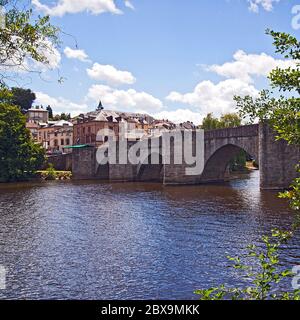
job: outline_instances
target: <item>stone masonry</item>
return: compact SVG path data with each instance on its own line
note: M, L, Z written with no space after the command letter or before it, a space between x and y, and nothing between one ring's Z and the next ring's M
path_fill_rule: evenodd
M184 163L179 165L174 163L173 159L170 164L164 164L162 155L162 140L156 141L156 149L152 147L152 151L159 159L159 163L155 164L147 163L147 161L136 164L116 164L107 164L99 165L96 160L96 149L92 147L73 150L73 175L75 179L92 179L116 181L155 181L167 184L197 184L211 182L220 182L225 180L227 167L230 160L242 150L246 151L250 155L259 163L260 169L260 183L262 189L278 189L287 188L290 184L293 178L297 177L295 167L300 159L300 149L289 145L283 141L276 141L274 134L267 124L254 124L256 125L243 126L232 128L206 131L204 137L204 148L205 164L203 174L190 176L186 175L186 167L192 167ZM174 156L175 142L171 142L170 154L171 160ZM192 143L195 151L197 141L193 138ZM134 143L130 142L128 147L131 147ZM147 149L151 147L149 141Z

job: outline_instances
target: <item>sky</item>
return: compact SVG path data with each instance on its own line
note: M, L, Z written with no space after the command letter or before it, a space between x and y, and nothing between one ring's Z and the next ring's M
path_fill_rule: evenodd
M297 36L300 31L298 12L300 13L300 1L285 0L105 0L31 0L36 13L50 14L52 23L63 29L61 48L53 51L49 57L51 70L44 70L41 77L30 76L30 80L27 84L37 95L36 104L51 105L55 113L69 112L73 115L95 110L101 99L104 109L148 113L156 117L181 122L189 120L199 124L207 113L213 112L215 116L235 111L236 105L233 100L233 95L248 95L257 96L259 91L268 86L267 74L276 66L283 67L293 66L293 62L286 60L275 54L271 37L264 34L267 28L290 33ZM63 84L57 81L59 77L63 77Z

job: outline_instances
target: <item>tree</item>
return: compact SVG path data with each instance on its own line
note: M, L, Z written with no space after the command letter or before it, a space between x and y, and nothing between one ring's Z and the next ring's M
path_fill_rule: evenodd
M49 57L49 53L53 53L59 42L58 40L59 28L55 27L51 25L49 16L39 16L36 18L33 17L33 12L31 8L25 9L23 8L28 4L20 3L17 1L8 0L1 2L6 10L5 21L5 28L1 28L0 37L0 84L5 85L10 80L15 80L13 74L20 71L31 72L36 72L40 73L40 71L35 71L31 68L33 62L45 65L50 65Z
M33 142L30 137L30 133L25 126L26 121L25 117L21 112L18 107L4 103L0 103L0 181L5 182L21 180L25 179L32 175L35 171L40 168L44 161L44 151L41 146Z
M52 120L53 118L53 111L50 105L48 105L46 109L47 110L49 115L49 119Z
M229 128L234 127L241 126L242 122L242 120L238 113L228 113L223 115L222 115L219 121L219 128Z
M214 117L212 113L208 113L206 117L204 118L202 122L201 129L206 130L211 130L219 128L219 119Z
M249 245L247 254L240 257L228 257L234 263L233 267L242 270L246 270L246 277L252 279L252 285L246 288L227 288L224 284L218 287L196 291L200 298L209 300L222 299L269 299L300 300L300 290L295 290L291 292L280 292L278 289L278 283L285 278L292 275L291 271L287 270L283 271L278 268L280 265L280 258L279 253L285 243L299 230L300 224L300 178L296 178L291 186L291 189L279 195L282 198L288 199L291 207L296 213L295 223L287 230L273 230L271 236L264 236L262 239L265 247L259 248L254 245ZM294 37L288 34L267 30L267 33L273 37L276 52L281 54L286 58L292 59L295 66L285 69L277 68L270 73L269 77L272 87L278 89L283 92L288 91L293 97L280 96L278 99L268 90L263 90L258 98L255 99L249 96L243 97L235 97L240 114L243 118L252 121L258 120L268 123L273 129L276 134L276 138L285 140L290 144L300 146L300 98L293 95L300 94L300 42ZM255 264L260 268L253 271L251 266L247 265L250 258L255 258ZM242 258L246 258L246 264L242 263Z
M34 101L35 101L36 97L35 93L33 93L30 89L26 89L13 87L12 89L11 87L12 98L11 103L14 105L19 106L22 113L26 113L27 110L31 108Z
M62 113L59 115L55 115L53 118L53 120L57 121L61 120L70 121L71 119L71 114L69 113Z
M294 37L286 33L278 32L267 30L267 34L273 36L273 43L276 48L276 53L282 54L284 58L293 60L295 66L285 69L277 68L270 73L269 78L271 82L271 86L278 89L283 92L288 91L293 96L287 97L281 95L280 98L275 98L270 91L266 90L262 91L257 99L247 96L243 98L239 97L235 97L241 114L244 118L249 117L251 122L257 119L263 122L267 121L274 130L276 134L276 138L285 140L290 144L300 146L300 65L299 61L300 55L300 42ZM298 178L292 183L290 191L280 194L280 197L289 199L292 208L299 213L300 207L300 179ZM298 165L298 171L300 173ZM298 96L293 95L298 94Z
M219 120L219 118L214 117L212 113L208 113L206 117L204 118L202 122L201 129L207 130L211 130L223 128L227 128L240 126L242 122L242 118L236 113L229 113L222 115Z
M16 78L11 75L17 71L32 72L31 65L34 63L45 65L50 65L49 55L58 44L58 39L59 29L51 25L49 16L34 18L31 9L24 9L25 3L21 4L17 1L11 1L0 2L4 5L6 10L5 22L5 27L0 29L0 139L0 181L5 182L25 179L30 176L40 167L44 160L44 151L40 145L34 143L30 137L30 133L26 128L26 121L20 110L20 108L13 103L23 106L23 98L14 100L13 90L9 90L8 86L8 82ZM26 100L26 108L31 103ZM14 89L15 93L21 91Z

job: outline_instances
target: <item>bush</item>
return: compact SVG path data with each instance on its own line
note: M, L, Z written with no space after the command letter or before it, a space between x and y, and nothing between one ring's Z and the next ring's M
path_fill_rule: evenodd
M53 164L50 163L48 168L47 168L45 176L45 180L56 180L57 176L57 174L53 165Z
M296 290L289 292L282 292L278 291L278 284L284 279L295 275L289 270L280 270L279 253L280 248L292 237L294 231L281 231L275 228L272 232L271 236L263 236L262 239L264 246L260 248L254 245L249 245L247 248L247 253L240 257L227 257L233 264L231 267L245 272L245 279L252 279L251 285L245 288L226 288L225 284L218 287L195 291L195 294L199 295L201 300L220 300L224 299L239 300L300 300L300 290ZM254 269L253 265L255 265L259 267ZM244 259L248 264L243 263ZM296 225L293 230L297 229Z

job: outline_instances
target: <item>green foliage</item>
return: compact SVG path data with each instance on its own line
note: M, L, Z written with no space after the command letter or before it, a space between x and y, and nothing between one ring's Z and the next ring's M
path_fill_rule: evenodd
M72 172L70 171L59 171L55 170L54 165L50 163L47 169L47 170L37 172L37 176L43 179L44 180L70 180L72 177Z
M255 99L249 96L243 97L235 97L240 114L243 119L247 119L252 123L257 119L263 122L267 121L275 131L277 139L285 139L289 144L300 145L300 98L293 97L288 99L281 97L277 99L270 96L273 94L267 90L263 90L260 94L258 98Z
M266 33L272 36L274 41L273 43L276 48L276 53L282 54L286 58L291 59L295 61L295 68L290 67L286 69L276 68L270 73L269 78L273 87L278 88L283 91L296 91L300 94L300 75L299 62L297 61L300 57L300 42L294 37L286 33L280 32L276 32L271 30L267 30Z
M44 151L40 145L34 143L31 139L29 131L25 128L25 118L20 111L18 107L4 103L0 103L0 181L3 182L22 180L32 176L35 171L44 163Z
M57 121L62 120L68 121L71 120L71 114L69 113L70 114L66 113L62 113L59 115L55 115L53 118L53 120Z
M50 163L46 171L46 174L45 179L48 180L56 180L57 176L57 174L53 165L53 164Z
M48 57L59 44L58 36L60 31L58 28L51 25L49 16L39 17L34 17L33 13L28 4L21 3L17 1L9 0L1 3L6 8L5 23L5 27L0 29L0 143L0 181L4 182L11 181L22 180L32 176L37 169L43 164L45 156L44 151L40 145L34 143L31 139L29 131L26 129L25 118L19 109L26 110L31 107L33 101L36 97L31 91L18 88L8 89L8 81L15 80L16 75L14 73L16 70L21 71L32 72L31 66L33 62L37 62L46 65L50 64Z
M280 198L287 199L289 200L290 204L290 205L294 210L299 211L300 209L300 178L296 178L291 186L290 190L288 190L282 193L279 194ZM300 174L300 167L298 164L297 169Z
M11 102L14 105L19 106L22 113L24 113L29 109L31 108L33 103L36 98L36 95L30 89L26 89L13 87L14 88L11 88L12 97Z
M281 231L277 229L273 229L270 236L262 236L263 247L259 247L255 245L249 245L247 248L247 253L239 257L227 257L232 263L231 267L242 272L245 279L252 279L252 285L244 288L228 288L224 285L217 287L195 291L195 294L199 295L201 300L219 300L223 299L242 300L300 300L300 290L295 290L290 292L280 291L278 288L278 284L286 278L294 275L290 270L281 270L279 262L279 251L284 244L291 238L293 232L287 231Z
M206 130L211 130L219 128L219 119L214 117L212 113L209 113L203 120L202 122L201 129Z
M241 125L242 118L237 114L235 113L230 113L222 115L219 119L215 117L214 117L212 113L209 113L203 120L202 122L201 129L206 130L211 130L225 128L236 127Z
M242 120L240 116L238 114L234 113L229 113L222 115L219 121L219 128L229 128L234 127L241 126L242 122Z
M0 83L4 84L9 80L15 80L9 73L14 71L17 68L26 71L32 71L30 68L30 61L35 61L47 65L50 63L46 53L52 52L54 47L59 46L58 36L60 29L51 25L49 16L46 16L34 18L32 9L24 9L26 6L15 1L5 1L6 17L6 21L5 28L0 29L0 64L1 70L5 70L0 75Z
M229 169L231 172L238 171L245 171L246 169L246 163L247 159L246 152L242 150L239 153L234 159L230 161L229 165Z
M50 105L48 105L46 109L47 110L49 115L49 119L52 120L53 118L53 111Z

